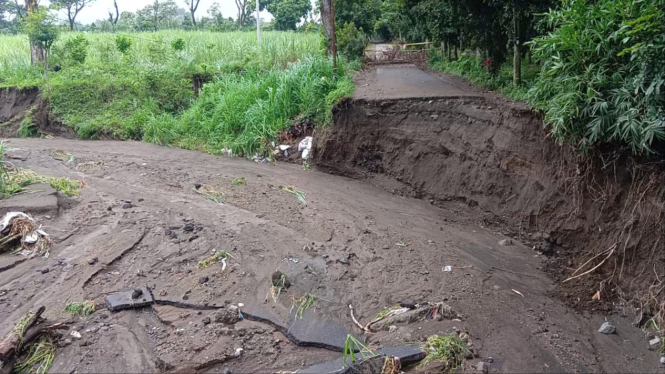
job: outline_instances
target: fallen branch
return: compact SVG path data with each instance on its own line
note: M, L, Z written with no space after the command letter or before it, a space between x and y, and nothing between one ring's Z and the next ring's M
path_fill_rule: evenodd
M591 269L585 272L575 276L568 278L561 283L564 283L574 279L581 277L592 272L601 266L613 253L616 248L616 244L614 244L611 248L610 252L609 253L601 262Z
M349 303L350 314L353 321L359 328L365 332L367 332L367 331L366 327L363 327L354 316L354 310L352 305L350 304Z
M36 323L41 316L41 314L45 311L45 307L41 306L34 315L32 315L26 324L22 331L13 331L0 342L0 360L5 361L11 356L15 354L18 347L23 343L25 335Z

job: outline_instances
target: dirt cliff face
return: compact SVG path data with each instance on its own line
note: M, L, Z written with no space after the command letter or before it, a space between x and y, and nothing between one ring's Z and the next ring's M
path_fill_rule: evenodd
M425 199L440 207L461 206L484 212L481 224L500 231L534 247L536 251L552 256L547 267L556 280L562 281L573 276L579 276L565 283L558 282L558 292L572 305L593 309L610 310L613 306L602 301L651 299L652 315L663 311L663 289L658 280L664 276L665 254L663 250L663 201L661 193L663 175L653 163L639 162L619 152L583 157L568 146L557 145L548 137L539 115L523 105L487 97L468 98L377 100L355 99L342 102L334 111L334 125L316 137L315 159L318 166L335 173L366 179L397 194ZM601 302L591 299L600 290ZM579 277L599 264L597 269Z

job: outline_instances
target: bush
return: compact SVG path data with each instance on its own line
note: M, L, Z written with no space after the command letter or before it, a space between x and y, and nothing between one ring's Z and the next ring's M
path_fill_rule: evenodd
M65 42L64 47L68 62L69 61L75 64L83 64L87 56L87 51L89 44L86 38L82 35L78 35L74 37L69 39Z
M550 11L544 19L553 30L548 35L533 39L534 55L542 64L542 70L528 94L528 98L536 107L545 111L545 122L551 129L552 135L560 142L566 141L578 146L583 150L597 143L609 142L629 144L635 154L650 154L653 140L665 140L665 37L665 16L661 0L601 0L590 2L583 0L565 0L560 9Z
M362 58L365 49L369 42L368 38L363 31L362 28L358 29L353 22L349 23L345 23L344 26L337 31L337 35L338 52L349 59L355 59Z
M116 49L124 55L127 55L131 48L132 43L131 39L127 37L122 35L118 35L115 39Z

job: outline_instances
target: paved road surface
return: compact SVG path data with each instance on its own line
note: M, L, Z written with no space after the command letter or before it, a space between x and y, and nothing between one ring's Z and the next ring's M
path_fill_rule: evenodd
M354 98L375 99L420 98L478 96L478 94L465 89L454 83L428 73L413 65L387 65L368 69L358 74L355 79L356 83L356 90Z

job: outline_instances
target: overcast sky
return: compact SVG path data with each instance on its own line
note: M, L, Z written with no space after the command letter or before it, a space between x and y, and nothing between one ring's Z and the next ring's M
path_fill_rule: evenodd
M77 23L88 24L97 20L108 18L108 10L113 8L113 0L93 0L90 4L85 7L79 14L76 19ZM201 0L196 13L197 18L206 15L208 9L214 2L218 2L223 16L236 18L237 10L234 0ZM154 0L117 0L119 12L128 11L134 12L154 2ZM173 0L181 8L189 9L184 0ZM273 18L267 12L263 11L260 17L265 20ZM66 14L63 10L57 13L64 19L66 19ZM49 1L43 0L39 5L47 5Z

